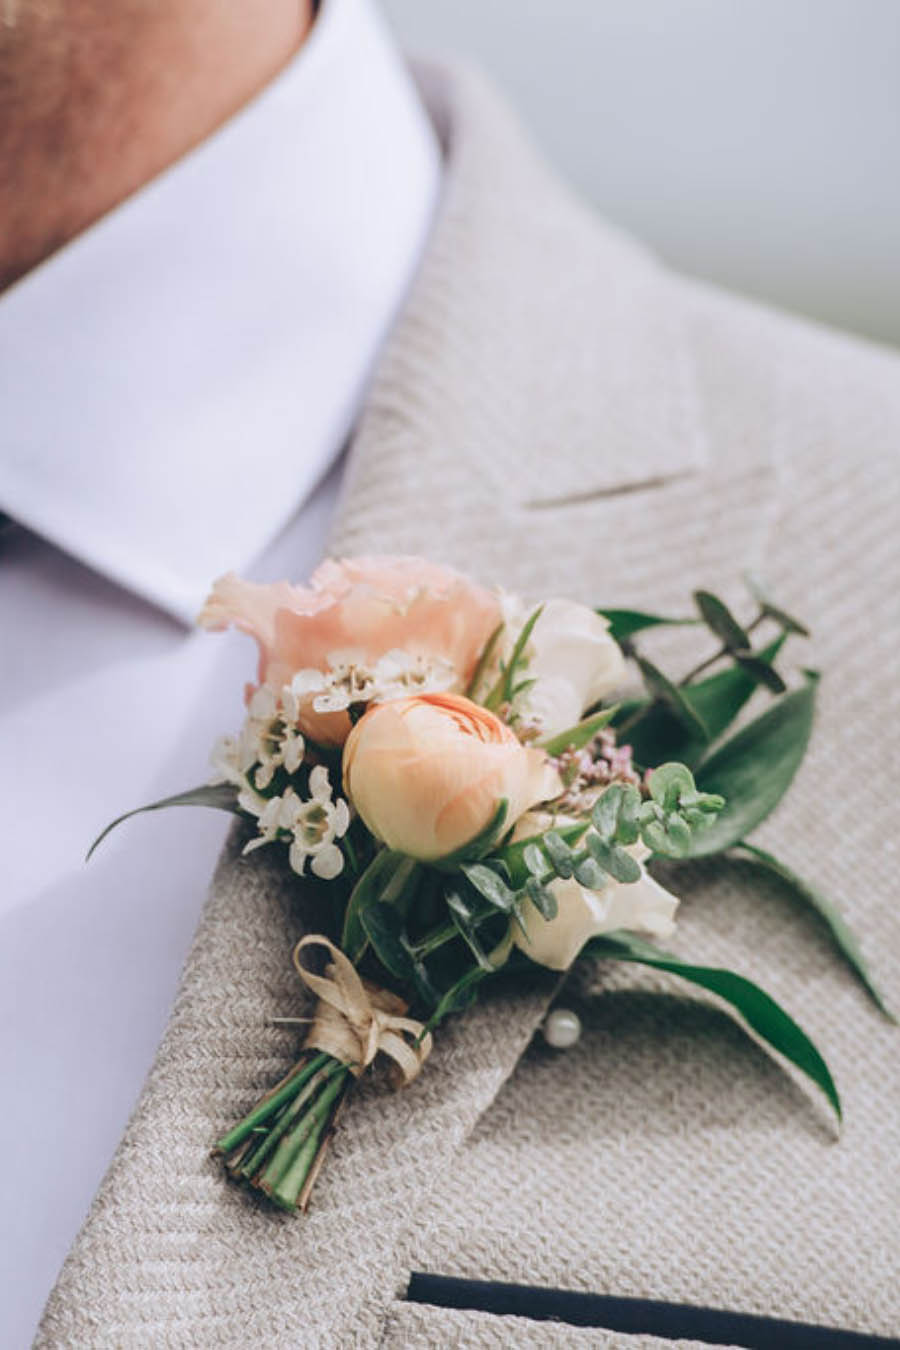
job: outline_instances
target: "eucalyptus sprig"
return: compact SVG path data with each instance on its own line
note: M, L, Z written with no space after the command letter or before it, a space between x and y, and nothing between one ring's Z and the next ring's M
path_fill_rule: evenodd
M667 762L649 775L650 800L642 805L639 815L642 841L655 853L674 858L689 856L695 837L712 826L715 818L726 806L724 795L698 790L691 772L684 764Z
M699 791L690 772L683 764L669 763L649 774L649 798L645 800L637 786L613 782L596 798L590 820L555 829L505 847L490 861L502 863L509 873L513 910L519 900L530 899L545 917L553 917L556 902L548 886L552 880L573 878L588 889L601 890L612 880L627 885L641 880L641 865L628 849L641 840L652 853L679 858L689 853L695 837L710 827L726 803L721 795Z

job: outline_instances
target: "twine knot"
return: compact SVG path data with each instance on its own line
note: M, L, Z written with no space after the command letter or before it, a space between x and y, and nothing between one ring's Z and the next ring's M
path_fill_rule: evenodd
M407 1005L401 998L362 979L346 955L325 936L309 934L298 942L293 953L293 962L300 977L318 1000L313 1023L305 1041L306 1047L320 1050L348 1065L352 1073L358 1078L380 1051L389 1056L398 1067L404 1085L410 1083L419 1073L432 1048L432 1038L421 1022L405 1016ZM301 951L312 946L324 947L331 957L322 975L313 974L300 962Z

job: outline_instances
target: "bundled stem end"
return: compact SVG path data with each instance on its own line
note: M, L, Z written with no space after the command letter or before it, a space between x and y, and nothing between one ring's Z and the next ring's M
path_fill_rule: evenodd
M350 1066L323 1052L306 1051L296 1065L247 1115L214 1146L213 1155L222 1157L230 1177L265 1194L276 1206L289 1211L305 1211L341 1106L353 1077Z

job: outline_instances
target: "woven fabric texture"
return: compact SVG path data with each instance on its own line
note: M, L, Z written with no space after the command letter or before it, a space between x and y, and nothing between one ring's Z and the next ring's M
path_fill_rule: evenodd
M386 1320L382 1350L470 1350L474 1345L484 1350L587 1350L702 1350L705 1343L682 1339L672 1340L646 1335L631 1335L547 1321L536 1321L518 1317L452 1310L398 1302Z
M900 1094L897 1035L871 1008L814 921L774 887L751 888L749 871L713 862L671 874L685 904L675 947L698 961L725 962L758 979L786 1004L827 1053L844 1096L847 1123L840 1141L822 1103L743 1035L721 1010L663 978L581 964L565 997L583 1011L587 1034L566 1057L529 1045L557 982L538 972L530 986L496 991L472 1012L442 1028L425 1074L399 1095L377 1075L353 1098L305 1219L276 1215L226 1185L206 1147L284 1069L296 1046L265 1020L305 1006L288 957L306 922L288 874L267 858L240 859L236 837L220 863L160 1053L132 1122L45 1311L39 1347L175 1347L583 1344L584 1332L398 1305L410 1269L689 1301L888 1333L900 1325L897 1237ZM425 70L421 80L447 152L443 205L418 282L385 353L353 446L333 550L422 552L527 593L683 611L693 585L709 584L740 605L742 569L757 568L816 631L804 660L825 670L814 746L787 801L758 838L831 893L861 934L878 979L898 1002L900 934L894 879L897 817L888 772L898 761L898 470L900 363L895 356L673 277L640 247L591 217L543 167L496 98L472 75ZM681 657L679 640L662 639L669 660Z

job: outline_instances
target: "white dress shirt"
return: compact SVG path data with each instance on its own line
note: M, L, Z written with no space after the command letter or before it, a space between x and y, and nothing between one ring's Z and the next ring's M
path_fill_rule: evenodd
M297 57L267 88L207 141L0 296L0 508L18 522L0 535L0 812L4 882L0 896L0 1070L4 1087L0 1144L5 1182L0 1217L0 1345L24 1345L122 1131L157 1046L228 818L210 811L178 810L139 818L114 833L86 868L85 848L120 811L206 780L210 742L242 719L241 690L256 661L248 639L192 634L187 627L215 576L230 567L260 578L305 577L322 552L347 438L378 349L402 301L421 255L439 188L439 148L408 75L368 0L328 0Z

